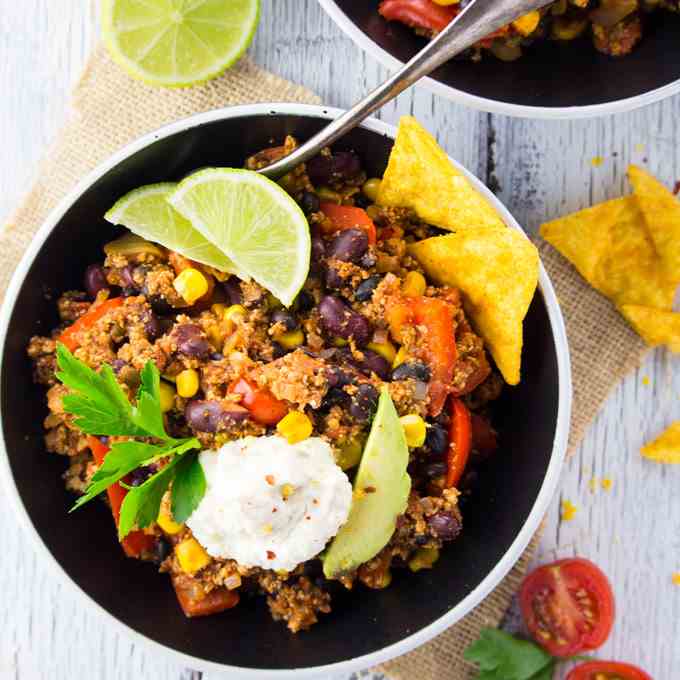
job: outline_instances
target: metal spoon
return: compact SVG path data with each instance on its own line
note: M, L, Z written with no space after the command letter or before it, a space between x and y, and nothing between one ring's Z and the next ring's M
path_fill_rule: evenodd
M357 104L332 122L289 155L258 171L271 179L277 179L317 154L322 148L331 144L362 122L365 118L391 100L411 85L434 70L445 62L512 21L525 14L549 4L551 0L472 0L443 31L396 73Z

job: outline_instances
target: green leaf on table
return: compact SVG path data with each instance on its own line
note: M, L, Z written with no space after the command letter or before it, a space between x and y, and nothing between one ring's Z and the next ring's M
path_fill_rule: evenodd
M171 510L174 520L180 524L186 521L196 508L205 494L206 482L203 470L198 457L198 453L188 453L178 463L175 478L173 482Z
M550 680L554 666L553 658L537 645L531 642L517 638L503 631L493 628L485 628L481 631L480 638L471 644L464 652L465 659L478 665L480 671L475 680Z

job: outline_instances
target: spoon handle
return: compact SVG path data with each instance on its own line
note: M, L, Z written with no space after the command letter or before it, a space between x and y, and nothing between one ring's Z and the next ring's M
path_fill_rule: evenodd
M480 40L522 15L549 4L550 0L472 0L439 35L430 42L394 75L359 102L332 122L289 155L258 171L273 180L280 177L317 154L322 148L331 144L359 124L367 117L421 78L427 75L457 54L472 46Z

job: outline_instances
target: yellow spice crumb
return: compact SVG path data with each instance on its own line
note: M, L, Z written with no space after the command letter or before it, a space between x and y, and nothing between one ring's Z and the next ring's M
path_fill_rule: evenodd
M608 491L610 490L613 484L613 480L609 478L606 478L602 479L601 484L603 490Z
M577 509L570 501L566 500L562 502L562 508L561 519L564 521L569 521L573 520L577 512Z
M649 386L651 382L649 376L645 375L642 378L642 384L646 386Z
M672 581L674 585L676 585L680 586L680 572L676 572L672 574Z
M594 477L590 480L589 484L589 488L592 494L596 491L599 481L596 477Z
M593 157L590 161L590 164L594 167L599 167L603 164L604 160L602 156L595 156L597 157Z

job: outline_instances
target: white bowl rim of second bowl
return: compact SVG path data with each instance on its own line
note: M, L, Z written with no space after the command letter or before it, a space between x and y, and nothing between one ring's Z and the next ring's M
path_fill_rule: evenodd
M31 539L37 553L60 580L69 583L84 603L110 623L113 629L123 632L143 644L193 668L208 671L229 671L233 680L300 680L341 673L349 673L371 667L411 651L444 631L481 603L513 567L524 551L540 524L557 487L566 450L569 430L572 396L570 361L565 326L554 289L542 264L539 273L539 286L543 296L554 338L558 372L558 413L551 457L543 483L526 522L504 555L478 586L453 608L427 626L397 642L369 654L322 666L287 669L256 669L226 665L192 656L166 646L136 631L95 602L65 571L48 550L30 519L21 499L10 469L3 430L0 426L0 479L20 521ZM67 211L91 185L124 160L158 140L214 121L258 115L294 115L331 120L344 112L340 109L313 105L286 103L262 103L229 107L198 114L169 124L131 142L92 170L51 212L34 237L11 278L0 313L0 356L4 355L9 325L17 296L32 264L48 237ZM482 182L457 162L453 161L483 195L492 203L509 227L525 233L506 208ZM371 118L360 126L394 140L396 133L395 127Z
M680 78L663 86L633 97L593 105L566 107L544 107L515 104L473 95L443 83L431 77L425 77L418 83L431 92L446 99L480 111L520 118L558 120L576 120L628 112L655 103L680 92ZM402 67L403 63L377 44L348 17L334 0L319 0L320 5L335 23L353 42L385 67L395 71Z

